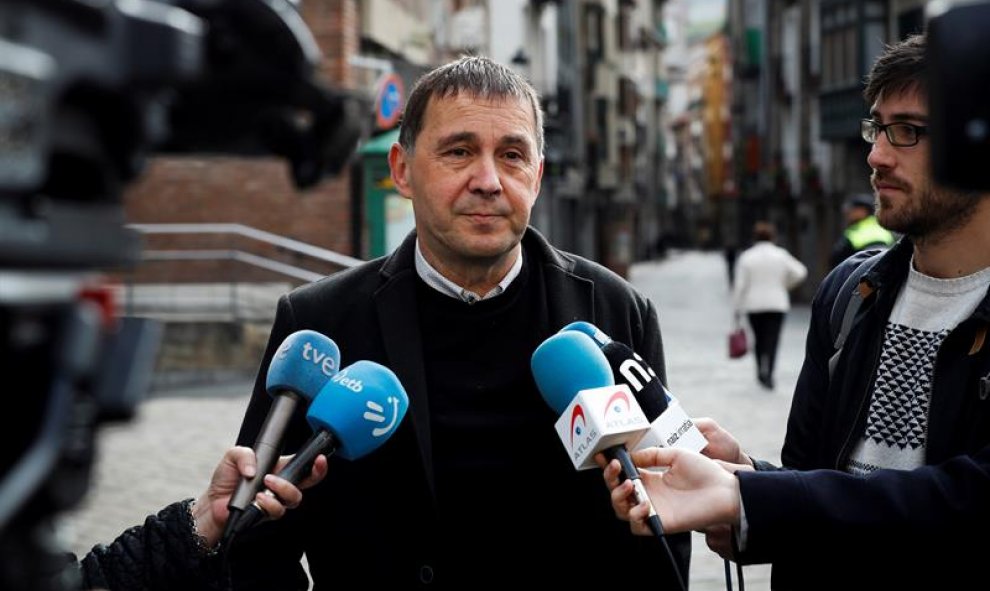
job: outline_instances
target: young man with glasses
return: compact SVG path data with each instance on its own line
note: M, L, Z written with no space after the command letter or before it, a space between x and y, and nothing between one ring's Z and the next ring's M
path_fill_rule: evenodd
M862 124L863 138L872 145L868 158L880 224L905 236L887 251L858 253L828 275L814 301L805 359L793 399L782 456L786 471L748 457L729 433L707 418L697 422L709 441L705 455L734 464L735 475L704 457L668 448L638 454L639 465L670 466L664 475L643 471L643 480L668 532L706 530L711 548L742 563L773 562L773 589L950 588L986 585L985 562L990 553L990 423L990 295L990 194L964 193L933 183L929 140L926 44L924 36L915 36L890 47L875 63L865 87L871 117ZM617 514L630 519L634 533L644 533L645 507L632 507L631 485L617 483L618 466L610 465L605 474ZM841 323L853 289L862 300L843 345L835 352L835 323Z

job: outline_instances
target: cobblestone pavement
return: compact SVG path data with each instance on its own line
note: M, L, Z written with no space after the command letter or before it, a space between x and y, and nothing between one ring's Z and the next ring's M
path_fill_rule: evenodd
M720 254L690 251L673 253L664 260L633 265L629 280L658 305L665 347L669 386L692 416L712 416L737 436L752 455L777 462L793 389L803 355L804 338L808 324L808 306L798 304L785 319L776 372L776 389L768 392L757 384L752 355L736 360L728 360L726 340L732 317L724 262ZM204 488L218 459L234 439L251 387L249 381L236 381L213 385L154 392L140 406L135 420L101 430L93 485L81 506L63 519L65 545L81 556L95 543L111 541L127 527L141 523L147 514L175 500L195 496ZM703 536L694 533L694 554L690 575L691 591L725 590L724 562L706 548ZM743 569L747 590L769 589L769 567L751 566ZM739 587L732 566L733 588Z
M775 372L776 390L767 391L757 383L755 364L751 353L740 359L729 360L727 338L733 319L724 258L714 253L687 252L673 255L664 261L635 265L629 279L658 305L664 342L669 387L691 416L711 416L736 436L751 456L778 462L793 390L802 362L810 311L808 305L795 305L785 319ZM693 591L716 591L726 589L724 561L706 547L703 535L695 533L689 587ZM743 572L746 590L769 590L770 567L762 565L746 566ZM738 587L735 565L731 564L733 590Z

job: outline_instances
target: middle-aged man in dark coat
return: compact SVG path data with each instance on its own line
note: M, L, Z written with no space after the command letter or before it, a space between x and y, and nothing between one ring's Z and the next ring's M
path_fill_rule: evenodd
M410 416L383 448L355 462L332 460L327 480L309 492L298 510L241 538L231 557L236 589L307 589L300 558L305 553L315 589L487 588L538 582L565 588L621 584L635 588L677 589L676 572L656 539L635 538L615 516L597 470L575 472L555 433L555 415L541 397L530 372L530 360L535 347L570 321L587 320L634 349L666 380L656 307L618 276L593 262L558 250L528 224L543 174L543 127L538 98L531 85L507 68L483 57L466 57L431 71L418 82L406 106L398 144L393 145L388 158L397 192L412 201L417 228L394 253L297 289L282 298L238 441L250 445L259 431L272 400L264 389L266 369L279 343L294 330L311 329L331 337L340 347L343 366L365 358L394 369L410 396ZM687 577L691 539L684 533L669 539L680 573ZM312 434L303 420L295 421L287 440L287 454ZM630 569L618 580L610 566L649 560L655 567ZM534 501L534 485L553 511Z

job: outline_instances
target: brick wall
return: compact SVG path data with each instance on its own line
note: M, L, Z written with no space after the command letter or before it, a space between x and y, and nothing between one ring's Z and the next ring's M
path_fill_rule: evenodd
M324 56L320 72L323 78L338 86L354 89L355 85L355 77L353 69L349 63L349 57L359 52L360 36L360 18L357 0L306 0L302 5L301 12L304 19L310 28Z
M132 223L239 223L360 258L362 254L351 252L351 177L346 169L339 175L305 191L295 190L285 162L274 158L243 158L191 155L151 158L140 179L128 189L125 198L126 219ZM303 16L309 25L324 55L320 70L321 77L331 85L351 87L354 79L347 58L358 50L360 32L356 0L308 0L302 3ZM233 275L242 281L268 281L286 278L240 264L212 263L147 263L130 275L132 280L153 282L226 281ZM145 249L238 249L321 272L333 270L332 266L241 238L167 235L146 237Z
M150 387L152 391L196 384L213 383L234 379L251 379L257 371L259 361L262 357L271 327L269 323L192 323L170 322L165 325L165 331L156 357L155 368Z

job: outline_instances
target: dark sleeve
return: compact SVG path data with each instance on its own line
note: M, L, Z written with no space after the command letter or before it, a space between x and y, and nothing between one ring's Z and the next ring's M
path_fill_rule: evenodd
M971 537L972 532L985 531L990 522L990 446L971 456L957 456L943 463L910 470L879 470L865 477L834 470L766 472L737 472L748 525L746 558L750 562L771 562L789 558L792 554L813 555L817 553L834 559L844 552L856 552L861 546L888 548L906 557L931 544L940 544ZM850 560L863 560L865 556L849 556Z
M263 524L243 533L235 540L228 560L234 585L238 591L256 589L308 589L309 580L300 562L304 551L298 515L290 514L279 520ZM257 375L253 391L240 428L236 444L252 447L268 413L272 400L265 387L268 367L276 351L286 337L299 328L289 296L282 296L278 301L275 319ZM306 434L311 432L305 421L305 409L299 409L286 432L293 434ZM290 453L298 447L300 442L286 438L285 453Z
M833 245L830 257L830 268L834 268L838 266L849 257L853 255L856 252L849 240L844 235Z
M143 525L130 528L108 545L96 545L83 559L80 564L84 589L106 589L110 591L161 590L181 589L186 590L220 590L229 588L220 556L207 553L198 543L189 509L192 499L172 504L146 519Z
M820 467L816 460L823 416L830 385L829 360L834 351L830 317L834 303L845 281L873 252L862 251L833 270L826 276L812 301L810 326L806 339L805 356L792 399L781 457L782 466L786 469L809 469ZM751 458L757 471L772 471L782 469L769 462L755 458Z
M810 326L806 339L805 356L792 399L785 438L781 454L781 460L784 467L794 469L808 469L821 467L815 461L823 420L823 413L829 393L830 379L828 364L833 351L833 345L830 327L830 317L833 304L844 281L862 261L862 257L857 257L855 261L849 261L831 272L825 279L812 301Z
M644 314L644 328L639 346L633 347L657 374L663 384L667 384L667 379L665 365L665 358L659 320L658 312L652 301L646 299L646 310Z

